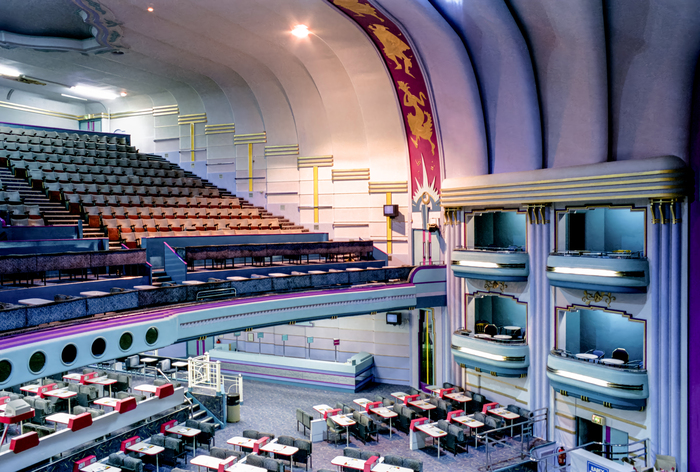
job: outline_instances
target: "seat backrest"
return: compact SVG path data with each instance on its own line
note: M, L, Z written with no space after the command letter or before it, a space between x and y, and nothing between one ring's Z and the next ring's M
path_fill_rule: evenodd
M343 451L343 456L357 459L361 459L361 455L362 453L359 449L346 447Z
M403 467L411 469L415 472L422 472L423 466L422 461L414 459L406 458L404 458L403 463Z
M617 348L613 351L612 356L612 358L615 359L622 360L626 364L629 360L629 355L627 351L623 348Z
M295 438L290 436L288 436L282 435L278 437L278 441L277 442L282 445L290 446L294 446L294 442Z
M246 438L254 439L258 439L258 432L255 430L244 430L242 434L243 437Z

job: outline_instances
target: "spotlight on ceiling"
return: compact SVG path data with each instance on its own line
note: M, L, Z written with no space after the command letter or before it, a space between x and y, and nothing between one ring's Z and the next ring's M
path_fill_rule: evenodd
M21 74L18 70L4 65L0 65L0 75L10 77L19 77Z
M120 96L122 97L126 97L127 96L127 92L122 92L124 91L120 92Z
M147 9L148 12L153 12L154 10L154 8L149 6Z
M81 85L77 85L70 88L74 93L81 95L91 98L98 99L111 100L117 98L118 95L110 91L105 90L93 87Z
M293 35L299 38L304 38L306 37L311 33L306 25L297 25L295 26L294 26L291 32Z

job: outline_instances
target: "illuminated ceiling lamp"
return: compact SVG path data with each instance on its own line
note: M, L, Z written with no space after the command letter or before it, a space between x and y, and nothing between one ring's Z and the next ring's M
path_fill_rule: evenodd
M291 33L295 36L299 38L304 38L306 37L311 33L306 25L300 25L302 24L298 25L297 25L292 28Z
M19 70L4 65L0 65L0 76L12 77L15 78L20 76L21 74Z
M112 100L118 97L116 93L106 90L101 89L99 88L81 85L77 85L70 88L75 94L84 96L90 98L102 100Z

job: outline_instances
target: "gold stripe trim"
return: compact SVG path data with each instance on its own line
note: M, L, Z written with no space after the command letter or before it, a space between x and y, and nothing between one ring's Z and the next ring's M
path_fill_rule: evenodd
M56 117L74 120L78 121L83 119L83 115L75 115L52 111L34 107L6 102L0 101L0 107L33 113Z
M646 430L647 428L646 426L629 420L612 415L608 413L597 410L587 407L568 402L560 399L555 400L578 409L582 409L594 413L599 414L608 418L611 418L624 423Z
M627 192L649 190L665 190L677 188L679 187L676 185L666 185L662 186L651 186L629 187L622 187L618 189L613 188L609 189L604 189L600 186L593 190L578 190L574 193L566 192L531 193L528 189L522 189L526 191L522 196L532 199L538 197L543 197L569 195L598 194L605 192L609 194L624 194ZM483 197L475 197L469 198L469 201L486 200L493 199L501 196L497 194ZM449 192L444 192L442 198L449 202L456 201L457 197L451 197Z
M531 187L526 183L519 184L520 187L525 187L528 191L543 190L568 189L572 188L576 189L583 188L617 186L628 184L653 183L664 182L673 182L679 180L671 177L669 178L643 179L633 179L608 183L580 184L574 184L551 186L545 186ZM464 196L486 194L498 194L518 192L524 190L520 188L515 188L499 192L495 192L489 189L485 190L446 190L445 193L450 196Z
M558 425L555 425L555 429L562 431L569 434L575 435L576 433L573 431L562 427Z
M370 180L370 168L364 169L332 169L332 180L335 181L366 180Z
M400 182L373 182L369 181L369 194L378 193L385 193L389 192L396 193L408 193L408 182L404 181Z
M239 134L235 136L237 137L258 137L263 138L261 137L266 137L266 132L259 132L261 133L257 133Z
M499 205L530 203L544 203L567 202L585 201L589 202L596 201L608 201L612 198L624 199L673 198L684 198L687 192L683 191L676 193L661 193L655 194L645 193L641 194L599 195L594 195L579 199L575 198L577 194L571 194L566 197L556 198L542 198L538 200L533 198L526 194L524 194L517 199L495 199L491 201L487 201L477 202L480 204L501 204ZM444 196L440 203L443 208L459 208L470 205L470 203L458 201L454 202L444 202Z
M216 131L206 131L205 129L205 135L225 134L232 134L236 132L234 130Z
M509 183L488 185L468 187L472 189L491 188L497 188L528 185L550 184L557 183L583 181L597 180L616 179L627 177L643 176L650 175L667 174L684 171L682 169L665 169L665 170L638 172L640 173L632 173L612 174L597 176L577 177L557 179L548 180L532 181ZM459 189L452 190L443 188L442 192L458 191Z
M560 412L556 412L555 415L561 417L571 420L576 420L576 417L566 414Z
M297 168L320 167L333 167L334 159L332 155L328 156L297 156Z
M497 390L491 389L487 387L481 386L480 389L482 390L486 390L500 395L513 400L524 405L528 405L528 403L517 398L517 397L507 394Z
M191 114L179 115L179 118L186 119L192 118L197 119L206 117L206 113L199 113L197 114Z

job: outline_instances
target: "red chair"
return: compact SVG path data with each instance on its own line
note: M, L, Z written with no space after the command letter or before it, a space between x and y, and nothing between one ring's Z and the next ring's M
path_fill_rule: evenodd
M371 472L373 465L378 461L379 457L380 456L371 456L370 458L365 461L363 472Z
M160 399L163 398L167 397L174 394L174 388L173 384L168 383L170 384L165 384L157 387L156 390L155 396Z
M404 398L404 405L408 405L409 402L412 402L416 400L420 397L420 394L416 394L412 395L406 395Z
M92 415L88 412L86 412L69 419L68 428L72 431L77 431L83 429L92 425Z
M422 417L411 420L410 426L410 430L413 431L417 431L416 426L423 424L428 423L428 418Z
M166 430L176 425L177 424L177 420L172 420L162 424L160 430L161 433L165 434Z
M236 458L234 457L232 457L230 461L224 463L220 463L218 467L217 472L223 472L235 462Z
M12 438L10 444L10 450L15 453L19 453L37 446L39 445L39 435L35 432L30 432Z
M137 405L136 399L133 397L129 397L124 399L117 401L115 409L118 413L122 414L135 409Z
M265 436L255 441L253 449L253 453L258 454L261 446L263 446L269 441L269 437Z
M134 436L123 441L122 440L120 449L122 452L126 452L127 448L141 441L139 436Z
M452 417L458 417L464 415L464 410L454 410L449 412L448 411L446 419L448 423L451 421Z
M37 395L41 398L45 398L45 393L49 391L54 390L56 386L56 382L51 384L45 385L39 387L37 391Z
M96 456L92 455L79 460L74 462L73 472L77 472L88 465L89 465L96 462Z

